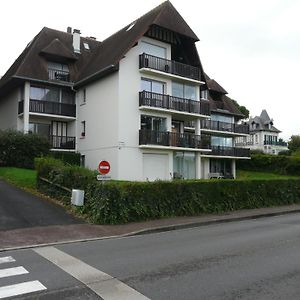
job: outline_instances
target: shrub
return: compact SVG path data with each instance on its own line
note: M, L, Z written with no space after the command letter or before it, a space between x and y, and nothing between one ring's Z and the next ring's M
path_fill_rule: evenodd
M93 222L99 224L115 224L177 216L191 216L206 213L217 213L241 209L255 208L296 203L300 203L300 179L282 180L254 180L240 181L229 180L207 181L189 181L183 180L148 182L118 182L114 181L101 183L96 181L96 172L77 166L66 166L63 162L50 158L40 158L35 160L38 175L56 184L52 185L38 179L38 188L43 192L66 201L70 204L70 193L57 187L57 185L64 186L70 189L77 188L85 190L85 206L79 210L87 215Z
M52 151L51 153L50 151L50 156L56 159L59 159L63 161L63 162L67 164L80 166L80 162L81 154L77 152L73 152L57 151Z
M49 153L50 145L47 139L44 138L35 134L24 134L21 132L9 130L10 131L0 131L0 166L4 166L26 168L34 168L34 157L44 156Z
M289 156L283 155L275 156L277 155L257 154L251 154L251 160L243 160L237 161L237 168L242 170L255 171L267 172L271 172L284 175L300 175L300 156L295 155Z

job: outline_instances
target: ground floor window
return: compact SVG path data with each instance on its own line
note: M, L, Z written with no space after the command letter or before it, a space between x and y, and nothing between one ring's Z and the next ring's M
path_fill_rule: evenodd
M196 162L195 153L193 152L175 152L173 156L173 166L174 178L191 179L195 179L196 177Z
M223 175L233 174L232 173L231 166L231 162L230 160L220 159L210 159L210 173L219 173Z
M37 134L41 136L49 137L50 133L50 124L34 123L29 123L29 133L33 133Z

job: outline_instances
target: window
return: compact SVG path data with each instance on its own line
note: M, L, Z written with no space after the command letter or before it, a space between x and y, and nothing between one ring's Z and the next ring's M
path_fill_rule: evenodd
M84 88L82 94L82 102L83 104L86 103L86 88Z
M184 84L176 82L172 82L172 96L178 97L181 98L189 99L193 100L197 100L196 93L196 87L194 86Z
M50 134L50 124L34 123L29 123L29 133L34 133L48 138Z
M86 50L90 50L89 44L87 43L83 43L84 47Z
M68 65L60 63L54 62L48 62L48 68L51 69L59 71L69 72L69 68Z
M234 123L234 121L233 117L229 116L214 114L211 115L211 120L213 121L217 121L227 123Z
M142 78L141 81L141 90L144 91L152 92L154 93L165 94L166 86L165 88L165 83L163 82L153 80L144 78Z
M31 86L30 89L30 99L33 100L39 100L43 101L56 102L70 104L75 104L75 100L74 93L70 90L53 87L47 87Z
M162 47L152 44L142 41L141 44L141 53L145 53L151 55L162 58L166 58L166 48Z
M210 173L220 173L224 175L229 174L231 174L231 161L229 160L214 159L210 159Z
M154 117L155 116L142 115L141 118L141 129L144 130L151 130L161 132L165 132L166 130L166 118Z
M81 136L83 139L86 135L86 121L82 121L81 124Z
M228 147L232 147L233 145L233 138L231 137L224 137L212 136L211 139L211 145L213 146Z
M85 155L81 155L80 158L80 165L81 167L85 167Z
M69 72L69 68L68 65L60 63L54 62L48 62L48 71L49 79L52 80L66 81L69 82L70 80Z
M207 90L202 90L201 93L201 99L203 99L207 100L208 98L208 90L206 89Z
M173 167L174 175L173 173L174 178L191 179L195 179L196 177L196 162L195 153L193 152L175 152L173 158Z

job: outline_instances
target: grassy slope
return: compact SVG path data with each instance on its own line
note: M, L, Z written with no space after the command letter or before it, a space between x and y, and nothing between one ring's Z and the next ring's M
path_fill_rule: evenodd
M13 184L22 188L31 189L35 189L36 185L36 171L34 170L25 169L8 167L1 167L0 170L0 178L1 178Z
M282 179L299 179L300 177L298 176L290 176L282 175L271 173L264 172L246 171L238 170L237 173L237 179L240 180L270 180L275 179L273 180Z

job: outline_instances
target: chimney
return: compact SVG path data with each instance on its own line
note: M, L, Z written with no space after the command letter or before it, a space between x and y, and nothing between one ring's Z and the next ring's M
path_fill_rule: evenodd
M73 44L74 52L80 54L80 31L81 30L75 29L73 31Z
M67 33L72 34L72 27L67 27Z

